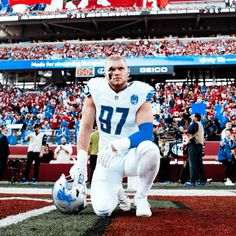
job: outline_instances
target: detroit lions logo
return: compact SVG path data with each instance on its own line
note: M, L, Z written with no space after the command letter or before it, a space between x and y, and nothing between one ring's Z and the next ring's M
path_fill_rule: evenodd
M135 95L135 94L131 96L130 101L132 105L136 105L138 102L138 95Z
M66 202L66 207L69 208L72 202L73 202L77 199L73 198L71 194L67 194L66 191L65 187L64 187L58 191L57 196L58 200L65 202Z

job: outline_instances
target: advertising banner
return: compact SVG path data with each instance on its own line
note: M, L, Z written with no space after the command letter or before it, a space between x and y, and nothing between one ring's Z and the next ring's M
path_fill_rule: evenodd
M236 55L227 55L223 56L171 56L149 57L126 58L129 66L133 74L173 74L173 66L181 66L218 65L236 65ZM99 59L93 59L95 58L87 59L55 59L33 60L0 60L0 70L35 69L52 69L75 68L84 68L90 67L99 68L104 67L105 58Z

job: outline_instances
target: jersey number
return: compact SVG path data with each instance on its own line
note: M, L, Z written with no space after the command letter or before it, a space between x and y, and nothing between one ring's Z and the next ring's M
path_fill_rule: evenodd
M101 112L99 118L99 119L101 125L101 129L102 131L110 134L111 132L111 122L114 111L113 107L107 106L103 106L102 104L101 108ZM122 128L125 123L129 112L129 108L123 108L117 107L115 110L115 114L118 113L120 113L121 114L120 119L115 130L115 135L120 135L122 130Z

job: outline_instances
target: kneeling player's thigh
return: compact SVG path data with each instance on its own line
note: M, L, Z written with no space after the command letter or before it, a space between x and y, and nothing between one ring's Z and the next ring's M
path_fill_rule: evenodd
M137 168L140 161L140 155L138 155L137 150L136 148L132 148L134 149L130 149L129 152L125 155L124 168L124 176L137 176Z
M111 214L118 204L118 193L121 187L123 177L121 174L114 171L108 168L104 168L103 166L99 165L97 165L96 169L95 169L92 181L91 188L91 202L94 210L97 215L103 216L107 216Z

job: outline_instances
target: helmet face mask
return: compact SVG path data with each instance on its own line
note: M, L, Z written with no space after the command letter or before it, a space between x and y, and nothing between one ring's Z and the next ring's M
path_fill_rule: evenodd
M67 180L67 179L63 173L60 178L55 182L52 192L52 197L55 205L58 210L63 213L69 213L67 214L73 213L77 213L84 209L85 208L87 204L86 197L86 187L81 180L80 178L79 182L77 177L74 181Z

